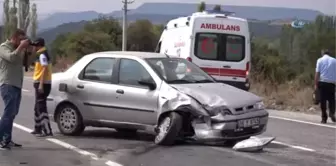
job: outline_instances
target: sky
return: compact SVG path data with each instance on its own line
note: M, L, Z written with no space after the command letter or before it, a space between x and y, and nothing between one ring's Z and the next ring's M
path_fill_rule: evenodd
M122 0L31 0L31 2L35 2L37 5L39 15L46 15L51 14L55 12L62 11L73 11L71 12L93 10L102 13L108 13L122 8ZM318 10L324 13L336 15L336 0L203 0L209 4L233 5L242 6L263 6L280 7L301 8ZM135 2L129 5L129 8L135 8L146 2L181 2L181 0L134 0ZM202 0L183 0L183 3L198 3Z

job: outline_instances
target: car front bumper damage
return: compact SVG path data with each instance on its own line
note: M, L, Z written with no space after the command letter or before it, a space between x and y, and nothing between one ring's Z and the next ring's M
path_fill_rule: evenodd
M219 98L213 98L210 103L203 104L194 97L190 93L182 92L181 91L166 85L164 85L161 90L159 101L160 109L161 114L172 111L185 112L192 114L192 121L191 121L194 133L192 139L208 141L220 141L234 139L243 139L251 136L255 136L260 134L266 131L268 120L268 112L264 109L253 109L243 113L237 114L232 114L225 115L221 114L213 115L216 110L222 110L227 108L223 105L224 101ZM247 127L239 127L238 123L242 120L253 119L258 117L258 124Z
M251 136L255 136L261 134L266 131L268 119L268 114L266 110L258 110L258 111L246 113L239 115L230 115L222 116L222 119L207 118L203 118L203 120L197 119L194 120L193 125L192 123L195 133L195 139L199 140L208 141L220 141L234 139L243 139ZM238 122L241 120L246 120L252 118L259 118L259 124L247 127L239 127Z

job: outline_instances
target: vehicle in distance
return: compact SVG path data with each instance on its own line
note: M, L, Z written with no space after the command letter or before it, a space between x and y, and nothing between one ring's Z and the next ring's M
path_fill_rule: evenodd
M138 130L151 130L156 132L154 143L162 145L172 145L176 140L189 138L201 141L215 141L240 140L263 133L266 129L268 118L268 113L264 108L261 98L249 92L222 83L218 83L210 76L196 65L183 58L171 58L165 54L141 52L100 52L84 56L65 72L53 74L52 91L48 98L48 107L61 132L66 135L80 135L84 130L86 126L115 128L119 132L134 133Z
M249 73L251 68L251 48L249 27L247 19L232 16L233 13L224 11L208 11L206 10L202 12L196 12L188 16L176 18L169 21L166 25L157 44L156 52L161 53L166 53L171 56L180 57L191 61L217 80L217 81L232 85L241 89L248 90L250 89Z

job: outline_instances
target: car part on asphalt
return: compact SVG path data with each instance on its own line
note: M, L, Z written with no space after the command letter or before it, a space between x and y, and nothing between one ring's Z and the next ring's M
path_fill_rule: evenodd
M273 141L275 140L275 137L268 137L260 138L256 137L252 137L250 138L237 143L233 148L233 149L237 151L248 152L254 152L263 150L264 146L265 147Z

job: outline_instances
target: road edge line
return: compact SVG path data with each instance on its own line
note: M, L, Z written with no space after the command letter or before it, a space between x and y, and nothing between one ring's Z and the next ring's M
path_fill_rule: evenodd
M273 141L270 143L272 143L285 146L295 149L298 149L303 151L316 152L316 150L300 146L292 145L285 143L277 141Z
M269 116L269 118L271 118L283 120L295 122L300 123L308 124L317 126L331 128L336 129L336 126L333 126L324 124L320 124L313 122L306 121L294 119L282 117L276 116Z
M65 142L58 139L52 138L47 138L44 140L46 140L59 146L61 146L67 149L71 150L84 156L89 156L91 159L96 160L101 160L105 161L105 164L109 166L123 166L123 165L113 161L107 159L101 158L100 158L95 154L81 149ZM15 123L13 123L13 125L14 127L26 132L31 133L33 130L22 125Z

